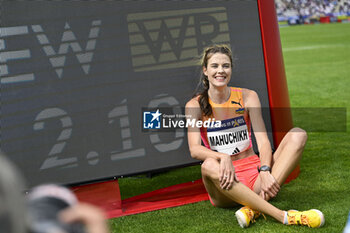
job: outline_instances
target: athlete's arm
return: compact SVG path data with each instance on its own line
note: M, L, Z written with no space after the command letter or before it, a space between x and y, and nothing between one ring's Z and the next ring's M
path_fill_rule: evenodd
M249 115L252 125L258 148L260 155L261 165L266 165L271 167L272 161L272 151L271 147L270 142L267 135L265 125L262 117L260 100L256 92L248 89L244 89L243 94L244 104L249 113Z
M189 126L188 131L188 142L189 148L192 158L204 161L205 159L210 158L217 159L215 160L219 161L223 158L222 157L228 156L227 154L219 153L211 150L201 145L201 140L200 129L196 127L193 127ZM195 119L196 120L201 120L202 117L200 107L198 101L194 99L192 99L187 103L185 108L186 112L186 115L189 120Z
M192 158L204 161L208 158L212 158L218 161L220 164L219 180L220 182L221 188L226 189L230 189L232 186L235 179L234 169L232 163L231 156L227 154L216 152L209 149L202 145L201 146L201 142L200 129L196 127L189 126L188 131L188 142L190 153ZM198 101L195 99L191 99L186 105L186 115L189 120L193 119L198 120L202 120L202 115Z
M245 102L245 106L248 110L258 147L261 162L261 166L266 165L272 168L272 151L270 142L267 135L266 130L261 111L261 106L259 98L256 92L248 89L243 89L243 98ZM261 196L266 199L265 193L271 197L275 197L279 191L280 187L275 178L271 174L270 172L260 172L261 182Z

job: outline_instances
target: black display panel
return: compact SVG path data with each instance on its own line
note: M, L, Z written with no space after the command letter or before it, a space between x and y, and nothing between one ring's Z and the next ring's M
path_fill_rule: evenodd
M234 51L235 61L231 86L247 87L258 92L263 107L269 107L259 22L259 15L256 1L184 1L180 3L175 1L92 1L88 2L76 1L4 1L1 8L0 58L1 96L1 148L20 168L31 186L41 183L51 182L69 184L139 173L165 168L196 163L189 155L185 130L170 132L142 132L142 107L183 107L192 96L199 79L198 58L204 47L213 43L229 43ZM271 124L268 116L265 120L267 128L271 133Z

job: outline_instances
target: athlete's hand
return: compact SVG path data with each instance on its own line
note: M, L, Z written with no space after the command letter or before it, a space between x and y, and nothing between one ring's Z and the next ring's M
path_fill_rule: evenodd
M267 200L276 196L280 190L280 186L276 180L273 176L269 171L263 171L265 172L260 172L261 182L261 190L260 195L263 199Z
M227 189L228 190L233 186L233 182L235 181L238 182L238 180L235 174L234 168L232 164L231 156L226 154L222 156L220 160L220 175L219 179L220 183L220 187L223 189Z

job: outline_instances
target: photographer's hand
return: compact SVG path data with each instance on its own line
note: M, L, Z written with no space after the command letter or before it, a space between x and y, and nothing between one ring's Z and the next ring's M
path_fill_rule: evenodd
M80 203L76 205L68 208L60 212L60 216L59 216L62 222L69 224L75 222L80 222L84 224L87 231L87 233L107 233L109 232L107 224L106 219L105 213L100 209L92 205L85 203Z

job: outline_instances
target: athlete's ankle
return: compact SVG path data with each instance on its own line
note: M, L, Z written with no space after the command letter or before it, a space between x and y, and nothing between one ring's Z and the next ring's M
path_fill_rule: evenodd
M284 213L284 219L282 223L286 225L288 225L288 215L287 211L283 211Z
M287 211L279 210L280 211L276 217L275 216L271 216L273 217L278 221L283 224L285 224L287 215ZM287 221L288 223L288 220Z

